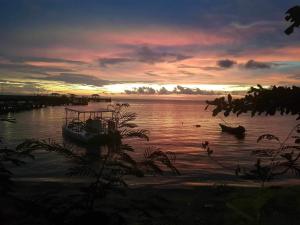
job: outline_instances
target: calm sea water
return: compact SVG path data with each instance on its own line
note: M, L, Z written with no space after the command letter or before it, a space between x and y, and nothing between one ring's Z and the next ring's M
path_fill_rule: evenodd
M148 146L154 146L166 151L176 152L176 166L181 172L182 176L173 176L168 174L163 177L151 177L140 180L129 180L132 185L143 184L186 185L193 185L211 183L234 183L245 184L236 179L231 170L225 170L209 159L201 148L202 141L210 141L216 159L224 165L233 167L238 164L247 166L253 162L252 150L275 145L270 143L256 144L257 136L267 133L272 133L284 140L290 130L297 122L294 116L276 116L272 117L260 116L252 118L248 115L243 115L239 117L233 116L226 118L227 122L233 125L242 125L246 127L247 131L245 139L240 140L233 136L221 132L218 124L224 122L218 117L212 117L210 111L204 111L205 103L201 100L159 100L124 100L120 101L130 103L129 111L136 112L139 116L136 122L141 128L150 130L150 142L127 141L136 147L135 157L142 157L144 149ZM0 136L4 139L4 143L9 146L14 146L28 138L53 139L60 143L64 142L61 131L61 127L64 121L64 107L51 107L42 109L17 113L13 115L17 119L17 124L1 123ZM64 159L58 155L41 152L37 154L37 159L26 166L15 170L16 175L23 179L59 180L68 166ZM107 106L103 103L94 103L84 107L80 106L71 108L95 110ZM196 123L202 127L195 127ZM297 182L295 180L287 182Z

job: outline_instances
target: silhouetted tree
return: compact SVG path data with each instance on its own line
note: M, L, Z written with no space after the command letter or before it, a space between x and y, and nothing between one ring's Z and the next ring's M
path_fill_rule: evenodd
M213 112L213 116L215 116L221 112L224 112L224 116L228 116L231 113L235 114L238 116L243 113L247 113L250 112L252 116L264 114L267 115L275 115L276 112L279 111L281 115L288 114L294 115L298 115L297 119L300 119L300 88L295 86L291 87L278 87L274 86L271 88L264 88L258 84L258 87L251 87L250 92L242 98L233 99L231 95L228 95L227 98L223 97L217 98L212 101L206 101L207 105L206 109L210 106L214 106Z
M300 25L300 6L295 6L291 8L286 12L287 16L284 18L288 21L292 23L285 31L286 34L289 35L292 33L293 33L295 27L299 27Z

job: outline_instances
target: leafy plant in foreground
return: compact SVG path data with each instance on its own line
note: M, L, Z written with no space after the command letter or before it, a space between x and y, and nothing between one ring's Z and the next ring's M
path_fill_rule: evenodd
M209 158L222 167L233 171L239 177L243 179L257 180L261 183L261 187L265 187L265 183L278 177L290 174L300 177L300 165L299 161L300 155L300 123L292 128L286 138L282 141L277 137L271 134L263 134L256 140L259 144L262 140L268 141L277 142L278 147L274 148L255 150L252 153L256 158L253 166L249 168L242 167L238 165L230 167L224 165L213 157L213 151L210 147L208 142L204 142L202 146L206 151ZM232 113L238 116L243 113L251 112L251 116L259 115L263 113L267 115L275 115L276 111L280 111L282 115L287 114L300 115L300 110L298 102L300 98L300 89L296 87L288 88L274 86L272 89L265 89L260 86L257 88L252 88L244 98L233 100L232 96L228 95L227 100L223 97L211 101L207 101L208 104L206 108L211 105L215 106L213 113L213 117L224 111L224 116L228 116ZM245 197L235 196L229 201L226 204L233 214L227 214L234 216L230 218L230 223L255 225L262 224L265 219L265 211L268 205L276 196L268 189L263 188L254 196L249 196Z
M67 147L56 143L52 141L27 140L16 148L31 152L41 150L60 154L67 158L72 165L69 169L67 175L74 177L81 177L86 185L80 189L80 194L64 199L64 203L69 202L68 206L62 210L59 210L59 215L63 217L63 221L74 224L75 221L86 221L90 218L106 219L111 217L118 220L109 222L106 224L124 224L127 213L121 213L124 211L141 209L142 208L134 207L123 209L115 203L105 201L111 193L119 194L124 192L128 185L126 181L128 177L142 177L148 174L157 175L162 175L167 169L175 174L180 174L174 165L176 157L174 153L168 152L164 152L157 148L151 147L146 149L143 156L140 160L133 158L131 154L135 151L133 147L127 144L123 143L122 139L131 138L136 138L149 140L148 135L148 131L136 129L137 125L133 123L137 115L123 110L130 105L124 104L112 106L116 108L115 120L120 132L121 139L114 142L104 147L96 154L79 154ZM53 208L57 209L61 204L56 203ZM142 209L143 215L146 215L147 209ZM76 210L76 216L71 216ZM150 206L150 211L154 208Z
M25 164L25 163L26 162L21 159L25 157L30 157L32 158L33 156L30 151L25 151L18 149L10 149L3 145L2 140L0 137L0 196L9 194L12 190L13 185L12 178L12 173L8 167L9 165L18 166ZM0 121L10 122L11 123L15 123L15 119L11 118L1 118Z
M233 171L239 177L243 179L259 181L261 183L261 187L265 187L265 182L267 182L287 174L291 174L300 177L300 164L299 160L300 156L300 124L297 124L290 132L286 138L282 141L276 136L269 134L261 135L257 140L258 143L264 140L269 141L274 141L278 143L278 147L276 148L256 150L251 153L257 157L256 161L252 167L245 168L238 165L231 167L226 166L213 157L213 151L210 147L208 142L202 143L202 146L205 150L209 158L222 167ZM230 200L227 201L226 206L230 211L226 214L229 219L230 223L239 224L257 225L264 224L264 221L273 219L267 216L267 212L272 205L271 201L275 201L277 196L272 189L267 189L263 188L258 190L256 194L241 196L237 193L233 194ZM291 199L286 199L279 204L285 205L287 200L291 201ZM275 209L285 216L286 212L282 212L277 208Z
M300 177L300 164L299 160L300 156L300 124L298 124L290 131L288 135L284 141L280 141L280 139L274 135L268 134L261 135L257 140L258 143L264 140L270 141L274 141L278 143L278 147L276 148L265 149L257 150L252 151L252 154L257 158L252 168L243 168L239 165L236 166L234 170L236 175L242 178L252 180L259 180L264 187L265 182L269 181L277 177L285 175L289 173ZM224 168L228 169L229 168L223 165L213 158L213 152L209 146L209 142L205 142L201 145L206 151L208 156Z

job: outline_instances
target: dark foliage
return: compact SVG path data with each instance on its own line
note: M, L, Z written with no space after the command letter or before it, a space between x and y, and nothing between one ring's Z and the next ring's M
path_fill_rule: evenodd
M289 134L284 141L281 142L279 138L273 135L269 134L265 134L260 136L257 140L258 143L264 140L269 141L276 141L278 144L278 148L256 150L251 153L256 156L257 159L254 164L253 168L243 168L238 164L234 169L226 167L212 157L213 152L210 148L208 142L204 142L202 146L206 151L208 156L224 168L234 170L236 175L244 179L257 180L261 182L262 186L264 186L265 182L269 181L277 177L285 175L289 173L298 177L300 176L300 164L299 160L300 156L300 123L291 130Z
M147 205L147 203L141 205L135 204L124 208L113 202L107 202L106 199L114 193L112 196L125 194L125 191L128 186L126 180L129 176L142 177L146 174L161 175L168 169L175 174L180 174L173 164L175 159L172 153L165 153L158 149L154 148L147 149L144 154L144 158L138 161L131 157L129 153L135 150L128 145L112 146L108 146L107 150L100 154L86 155L79 155L69 149L54 142L33 140L28 140L21 145L17 147L27 151L43 150L60 154L70 160L72 166L68 170L67 175L71 177L82 177L85 185L79 189L79 194L62 197L50 197L57 200L53 202L45 201L42 199L38 199L38 204L40 208L44 208L44 212L51 213L47 217L58 217L66 223L77 224L78 221L89 221L89 218L107 221L107 224L125 224L126 218L124 211L128 211L132 210L137 211L143 215L148 217L152 212L157 210L158 205L154 204ZM116 221L110 221L112 216Z
M300 6L295 6L291 8L285 13L287 14L285 18L286 20L287 21L292 23L285 31L286 34L289 35L293 33L295 27L299 27L300 25Z
M212 101L206 101L208 105L207 105L206 109L210 106L214 106L213 112L213 116L215 116L222 112L224 113L224 116L228 116L232 113L238 116L243 113L247 113L250 112L252 116L264 114L267 115L275 115L277 111L282 115L286 115L289 114L294 115L298 115L298 119L300 119L300 88L295 86L291 87L278 87L274 86L269 89L264 88L258 84L258 87L251 87L250 91L243 98L233 99L230 93L227 98L223 97L217 98Z
M115 123L117 124L118 132L119 130L122 139L127 138L137 138L144 139L148 141L149 139L148 134L149 136L149 131L147 130L141 129L137 129L138 125L133 122L137 119L137 114L133 112L128 112L127 108L128 109L130 105L127 103L116 103L118 104L110 105L110 108L114 110L115 111L114 116Z
M256 150L251 153L257 157L252 168L241 167L239 164L232 168L228 168L213 157L213 151L210 147L208 142L203 142L202 147L207 153L208 157L225 169L233 170L235 174L243 179L257 180L261 182L262 188L266 182L289 173L299 177L300 175L300 165L299 161L300 155L300 124L297 124L290 132L286 138L282 141L277 137L271 134L265 134L260 136L257 140L258 143L264 141L274 141L278 143L278 148L264 149ZM220 112L224 112L224 116L228 116L232 113L238 115L250 112L252 116L264 114L274 116L278 110L281 115L298 115L297 119L300 119L300 88L295 86L291 87L278 87L274 86L269 89L264 88L258 84L258 87L252 87L245 97L238 99L233 99L231 95L224 97L218 98L212 101L207 101L206 110L210 105L214 106L213 112L213 116L217 116ZM273 193L274 190L262 189L254 196L234 197L226 203L227 208L233 212L226 214L231 224L286 224L288 220L292 224L296 224L294 209L298 208L299 203L289 196L285 196L281 203L278 205L278 195ZM285 32L288 36L292 33L295 27L299 27L300 23L300 6L295 6L287 11L286 20L293 23ZM290 204L294 205L288 211L285 206ZM286 220L281 220L283 215Z
M252 87L243 98L233 99L230 93L227 98L223 97L217 98L212 101L206 101L207 104L206 109L210 106L215 106L211 115L216 116L221 112L227 117L232 113L238 116L243 113L251 113L251 116L259 115L263 114L273 116L278 112L282 115L298 115L297 120L300 120L300 88L295 86L291 87L281 87L263 88L260 84L256 87ZM279 147L275 149L259 150L253 151L253 153L257 158L253 169L248 170L237 165L235 169L235 174L239 177L242 173L242 178L251 179L260 180L262 184L278 176L286 174L290 172L298 176L300 175L300 163L298 162L300 157L300 124L297 124L290 132L286 139L282 143L279 138L271 134L265 134L260 136L257 140L257 142L261 142L262 140L275 141L278 143ZM292 25L284 32L288 35L292 33L295 27L299 27L300 23L300 6L296 6L289 9L286 13L286 20L292 22ZM206 151L211 160L213 151L209 148L209 143L206 142L201 145ZM290 139L293 139L293 144L289 144ZM217 160L214 161L223 166ZM294 132L297 134L293 136Z
M152 147L145 150L143 159L137 160L130 154L136 150L128 144L124 144L122 140L128 138L136 138L149 140L148 135L148 131L135 129L139 126L132 122L136 119L137 114L125 111L130 106L127 104L117 104L111 106L115 111L115 120L121 135L121 139L108 145L103 147L100 151L94 154L79 154L73 150L68 146L62 145L50 140L45 141L37 140L28 140L17 146L16 150L18 151L31 153L35 151L45 151L62 155L68 159L71 165L67 173L68 176L82 179L82 185L76 193L63 196L55 195L49 195L37 197L35 201L25 201L25 205L30 206L27 211L31 217L42 217L47 221L46 224L78 224L87 223L92 224L100 222L103 224L127 224L128 219L127 217L128 211L135 211L145 218L151 217L152 212L162 211L159 205L149 200L143 203L133 203L129 206L121 206L116 203L107 200L110 196L124 195L125 191L128 186L127 181L127 177L143 177L147 174L156 175L163 175L168 170L177 176L179 172L174 165L176 158L175 154L171 152L164 152L157 148Z

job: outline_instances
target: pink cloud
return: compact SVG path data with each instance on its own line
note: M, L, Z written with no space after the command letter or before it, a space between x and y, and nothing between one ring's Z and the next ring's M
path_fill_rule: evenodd
M86 33L85 37L89 43L95 43L106 42L118 44L139 45L143 44L152 45L174 46L191 45L196 44L206 46L221 44L227 44L235 42L236 40L234 37L226 35L221 35L216 33L200 30L186 30L165 28L161 27L162 28L139 29L131 30L132 29L116 31L99 32L95 31Z
M235 58L242 61L246 61L250 59L255 59L255 60L268 62L275 61L299 61L300 59L300 47L298 46L287 46L289 47L275 48L267 48L254 50L250 50L243 53L243 55L237 56L235 56Z

